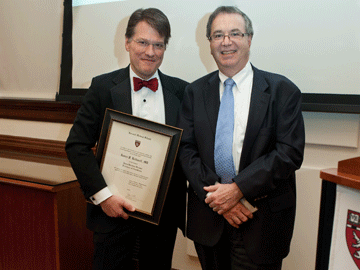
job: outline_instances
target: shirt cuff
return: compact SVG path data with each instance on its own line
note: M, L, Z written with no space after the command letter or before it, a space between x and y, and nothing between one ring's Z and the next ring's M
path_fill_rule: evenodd
M90 197L91 202L96 205L97 205L104 201L113 195L111 191L110 191L108 187L106 187L104 188Z

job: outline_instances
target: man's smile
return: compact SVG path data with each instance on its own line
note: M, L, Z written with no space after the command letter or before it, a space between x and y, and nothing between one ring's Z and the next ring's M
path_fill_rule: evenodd
M221 54L226 55L232 54L237 52L235 51L237 50L233 50L229 51L222 51Z

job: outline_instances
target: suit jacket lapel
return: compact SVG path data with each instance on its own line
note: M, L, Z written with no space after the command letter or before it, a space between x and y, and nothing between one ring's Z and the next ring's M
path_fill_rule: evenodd
M219 84L220 80L218 75L218 71L213 73L208 82L209 86L207 89L206 87L203 93L204 93L205 106L207 113L207 114L211 128L212 129L214 138L215 138L216 126L219 108L220 104L219 89Z
M129 65L128 67L120 70L118 76L114 78L113 82L116 84L110 91L111 91L111 96L113 103L114 109L120 111L130 114L132 114L131 92L131 87L129 77Z
M172 82L170 77L165 75L159 70L158 69L159 76L160 78L163 91L164 102L165 110L165 121L167 125L175 126L177 122L177 109L180 108L180 101L175 95L173 92L174 86Z
M270 95L264 91L268 88L268 84L264 78L257 69L253 67L254 73L253 86L251 96L250 106L248 119L243 146L240 162L239 172L246 165L245 161L249 154L252 150L254 142L261 127L268 110Z

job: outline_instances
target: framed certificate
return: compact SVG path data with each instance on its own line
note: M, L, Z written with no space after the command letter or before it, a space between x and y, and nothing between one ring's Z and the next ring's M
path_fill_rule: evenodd
M181 129L165 125L107 108L105 115L101 133L96 153L96 157L100 165L100 169L109 188L114 195L118 195L124 198L136 208L135 212L129 213L130 216L158 225L168 190L179 145L182 134Z

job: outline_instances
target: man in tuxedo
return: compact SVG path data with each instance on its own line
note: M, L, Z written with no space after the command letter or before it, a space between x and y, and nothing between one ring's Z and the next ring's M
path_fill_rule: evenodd
M189 182L187 236L193 240L203 269L281 269L282 260L288 253L294 225L296 197L295 182L295 172L302 165L304 146L304 127L301 109L301 94L298 88L288 79L280 75L267 72L255 68L249 61L250 48L253 35L252 23L246 15L236 7L219 7L210 15L207 27L207 36L209 40L211 52L219 69L195 81L187 86L179 116L179 127L184 130L179 151L179 160Z
M87 227L94 232L94 254L93 269L133 269L133 257L137 257L139 269L171 269L171 264L174 245L177 232L177 227L184 228L185 218L185 205L186 183L181 176L181 172L174 172L171 182L159 226L154 225L129 217L128 213L136 210L133 206L121 196L113 195L106 184L92 150L98 141L106 108L110 108L150 120L169 125L175 126L184 90L187 84L184 80L165 75L158 69L161 64L170 36L170 25L168 19L160 10L153 8L136 10L131 16L127 24L125 45L130 57L130 63L128 67L105 74L93 78L91 85L78 112L66 143L66 151L70 162L86 199L92 202L88 204L87 213Z

